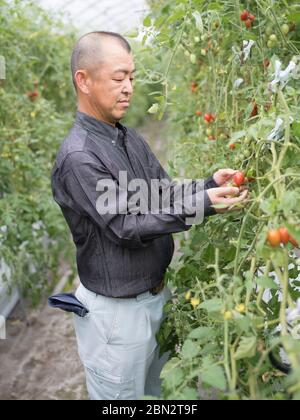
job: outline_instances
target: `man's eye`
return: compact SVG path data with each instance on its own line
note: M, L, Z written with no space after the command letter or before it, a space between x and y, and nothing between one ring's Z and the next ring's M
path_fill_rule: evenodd
M114 79L112 80L119 82L121 82L125 79Z

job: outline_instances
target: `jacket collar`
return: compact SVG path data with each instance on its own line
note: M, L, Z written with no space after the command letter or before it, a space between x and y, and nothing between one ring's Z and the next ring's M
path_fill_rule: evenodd
M80 124L83 128L96 134L101 135L110 139L111 141L118 142L118 138L121 130L126 140L126 135L127 131L126 127L121 124L117 122L115 127L109 124L95 118L79 111L76 111L76 122Z

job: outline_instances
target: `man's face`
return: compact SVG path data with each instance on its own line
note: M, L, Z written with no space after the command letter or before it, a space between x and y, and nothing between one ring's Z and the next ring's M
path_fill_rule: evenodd
M99 67L99 69L94 70L89 80L89 101L91 106L96 113L102 119L107 122L114 124L124 117L129 106L131 98L133 94L133 81L135 68L132 54L127 52L124 48L114 41L109 47L107 46L104 47L104 53L105 61Z

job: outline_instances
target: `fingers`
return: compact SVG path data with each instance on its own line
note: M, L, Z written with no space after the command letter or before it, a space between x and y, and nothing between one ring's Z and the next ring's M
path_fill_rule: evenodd
M235 196L239 195L240 191L239 188L235 187L222 187L224 188L219 188L216 190L216 194L218 197Z
M230 168L222 170L223 174L228 176L232 176L236 174L238 171L236 170L234 170Z
M247 198L248 194L248 190L244 190L246 191L243 191L241 195L239 195L239 197L227 199L226 201L226 205L228 202L228 204L232 206L232 205L242 202Z

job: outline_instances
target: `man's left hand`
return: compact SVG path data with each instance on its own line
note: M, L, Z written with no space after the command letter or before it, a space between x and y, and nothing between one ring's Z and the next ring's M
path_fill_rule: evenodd
M226 186L232 179L234 175L238 172L237 170L229 169L222 169L218 171L213 175L213 178L216 183L219 187Z

